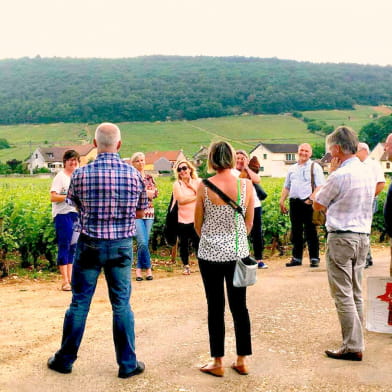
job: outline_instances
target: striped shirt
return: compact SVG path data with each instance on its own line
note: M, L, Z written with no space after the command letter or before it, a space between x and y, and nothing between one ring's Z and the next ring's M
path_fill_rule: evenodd
M372 205L375 193L376 184L376 180L370 169L360 161L357 157L353 157L344 161L340 167L329 176L325 185L316 194L316 202L327 208L327 217L326 226L328 231L350 231L360 233L370 233L372 218Z
M100 153L95 161L74 171L67 196L67 203L74 205L79 209L81 228L81 232L89 237L113 240L131 237L135 235L135 218L137 209L144 210L149 205L143 181L138 171L134 168L121 160L117 153Z

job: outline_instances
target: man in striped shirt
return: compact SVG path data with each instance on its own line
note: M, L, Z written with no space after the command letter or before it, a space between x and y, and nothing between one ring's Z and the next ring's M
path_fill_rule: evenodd
M63 373L70 373L81 342L90 305L100 271L104 270L113 312L113 334L117 361L119 366L118 377L127 378L142 373L144 369L144 363L136 360L135 348L134 317L129 303L131 290L132 238L135 234L135 218L143 218L143 210L147 207L148 201L143 181L136 169L121 160L118 153L121 146L121 135L118 127L110 123L103 123L96 128L94 144L99 152L95 161L75 171L72 177L67 197L67 202L76 206L80 213L81 232L77 246L73 270L72 283L73 296L71 304L65 315L61 348L48 361L48 368Z

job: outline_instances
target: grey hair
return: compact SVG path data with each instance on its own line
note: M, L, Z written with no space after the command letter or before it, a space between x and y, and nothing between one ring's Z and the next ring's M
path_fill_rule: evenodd
M334 130L334 132L329 135L327 139L328 146L336 145L340 146L341 149L344 154L357 154L358 138L355 132L350 128L346 126L340 126Z
M120 130L118 126L112 123L102 123L96 128L95 135L95 139L98 146L103 148L112 147L116 145L121 139L121 134Z
M357 148L358 152L362 150L366 150L369 155L370 151L368 144L363 142L359 142Z

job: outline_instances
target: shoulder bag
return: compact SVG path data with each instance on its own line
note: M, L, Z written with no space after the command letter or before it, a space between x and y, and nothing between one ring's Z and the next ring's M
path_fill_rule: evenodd
M326 221L326 216L325 211L319 211L313 210L312 220L313 224L317 226L321 226L325 225ZM314 166L315 162L312 162L311 167L311 183L312 193L313 193L315 188L314 171Z
M173 203L174 197L172 193L169 205L167 210L164 228L164 237L166 242L169 246L173 246L177 243L178 227L178 200L175 201L174 206Z
M255 284L257 279L257 271L258 265L255 259L250 256L241 259L238 255L238 216L239 214L245 219L242 208L239 204L240 200L240 180L237 181L238 187L238 193L237 203L233 200L207 179L203 179L203 184L209 188L214 192L224 201L228 204L236 211L235 215L236 223L236 252L237 256L233 279L233 286L238 287L246 287Z

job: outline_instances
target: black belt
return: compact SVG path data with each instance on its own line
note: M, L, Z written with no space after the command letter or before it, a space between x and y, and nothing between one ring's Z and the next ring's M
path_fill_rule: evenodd
M327 233L342 234L349 233L363 235L369 235L368 233L358 232L356 232L348 230L347 231L341 230L337 230L335 231L330 231Z

